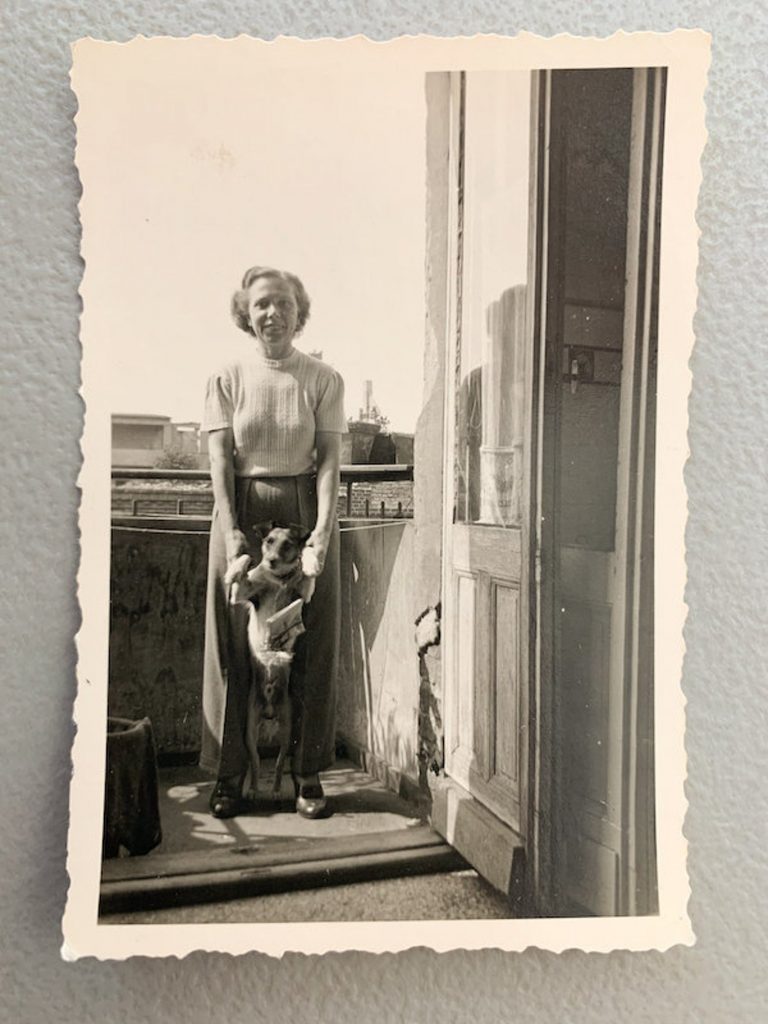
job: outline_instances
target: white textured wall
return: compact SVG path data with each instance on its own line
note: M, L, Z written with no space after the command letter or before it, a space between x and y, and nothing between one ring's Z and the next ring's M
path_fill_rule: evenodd
M731 1022L760 1020L765 1011L765 970L760 913L765 904L766 616L768 570L765 453L768 360L766 294L766 22L762 0L735 2L463 0L434 4L413 0L346 0L178 1L110 0L5 0L0 65L4 245L2 249L2 425L4 550L1 624L4 667L0 730L4 775L0 790L0 1019L25 1022L272 1021L396 1021ZM318 959L194 955L186 960L62 964L59 925L66 888L64 865L74 654L78 443L83 407L78 395L78 182L73 167L73 97L68 88L69 42L84 34L121 40L136 34L235 33L329 35L365 32L376 38L422 31L449 34L530 29L546 34L566 29L586 34L680 26L708 28L714 35L709 111L710 143L705 156L700 221L703 232L691 420L688 653L684 681L689 703L691 910L699 946L658 955L435 954L419 951L381 958L351 954Z

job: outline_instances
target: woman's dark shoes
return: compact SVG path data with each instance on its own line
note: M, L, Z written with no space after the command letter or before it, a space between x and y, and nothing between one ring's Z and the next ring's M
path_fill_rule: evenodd
M234 817L243 811L245 807L245 802L242 795L240 786L225 780L219 780L215 785L210 800L210 810L214 817L223 819Z
M296 798L296 812L301 816L308 819L315 819L327 816L328 812L328 804L322 786L319 781L304 782L294 779Z

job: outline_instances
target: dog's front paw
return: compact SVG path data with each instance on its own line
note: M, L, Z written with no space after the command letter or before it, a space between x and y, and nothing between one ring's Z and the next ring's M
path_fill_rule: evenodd
M247 554L242 554L231 560L228 564L224 579L226 585L231 586L243 580L251 564L251 557Z

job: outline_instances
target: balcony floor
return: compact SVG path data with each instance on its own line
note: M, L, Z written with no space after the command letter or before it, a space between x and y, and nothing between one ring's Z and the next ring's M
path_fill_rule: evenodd
M160 804L164 842L147 856L106 861L100 919L105 923L332 921L503 918L515 915L512 906L436 836L411 806L350 762L342 760L321 776L333 815L311 822L294 814L290 779L285 779L280 801L266 800L251 813L226 820L214 819L207 808L213 781L196 767L165 768L160 771ZM231 855L257 859L256 884L266 876L267 887L256 894L248 887L226 893L222 890L232 873ZM188 872L212 872L203 878L204 892L178 900L176 886ZM268 883L271 864L278 876L286 860L306 863L310 873L304 878L302 868L275 886ZM365 867L338 870L339 859L322 860L335 845L335 854L368 857ZM380 863L370 875L370 854L394 858L382 875ZM266 764L261 782L265 793L270 792L270 764ZM173 893L169 907L162 891Z
M164 841L149 855L199 852L229 846L241 847L255 845L261 848L290 839L309 844L316 839L339 838L411 828L422 823L414 808L350 762L341 760L320 776L332 811L331 817L308 821L293 811L292 785L288 772L284 777L280 801L273 801L269 796L272 780L272 764L264 763L260 788L265 800L250 813L231 819L218 820L210 814L208 804L213 785L211 777L196 767L163 768L160 772L160 810Z

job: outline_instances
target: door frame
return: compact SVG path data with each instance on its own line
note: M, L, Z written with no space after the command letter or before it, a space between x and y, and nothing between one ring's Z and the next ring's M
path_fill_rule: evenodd
M627 300L625 306L617 500L616 548L621 587L622 634L617 640L616 658L624 673L626 744L623 773L622 814L623 839L618 911L623 914L644 914L656 911L656 886L653 745L653 662L655 439L655 409L661 209L666 71L661 67L634 70L627 237ZM628 513L620 517L622 502Z
M556 907L552 869L557 838L557 821L553 773L551 768L554 745L553 714L554 690L544 682L552 678L555 636L542 630L542 616L554 605L553 571L545 556L555 550L557 523L556 517L543 515L544 508L554 507L557 483L553 446L559 423L559 403L553 402L548 382L559 367L559 355L548 329L547 313L551 303L554 284L549 275L550 203L550 182L552 170L550 159L552 70L533 72L536 85L536 103L531 115L536 121L536 144L532 148L536 165L530 179L535 186L530 205L536 212L536 230L532 235L534 255L533 373L532 390L534 399L531 415L531 452L535 453L530 469L531 493L532 551L530 639L531 650L529 776L530 780L528 857L531 897L541 915L554 914ZM555 283L561 275L553 275Z
M666 78L663 68L634 69L627 216L626 269L614 563L616 568L614 628L611 644L611 678L620 673L623 705L621 749L621 845L615 914L653 913L656 907L653 757L653 549L655 382L661 189ZM530 845L531 876L540 914L562 914L567 903L562 896L558 854L564 843L564 813L552 756L557 744L557 687L554 682L559 636L557 553L559 549L557 440L559 436L562 337L557 317L548 322L547 311L563 305L560 224L548 215L565 169L550 147L552 70L538 72L540 92L538 166L540 223L536 242L539 256L535 367L538 374L535 418L535 532L533 612L532 706L536 711L531 748L532 791ZM643 673L651 686L640 684Z

